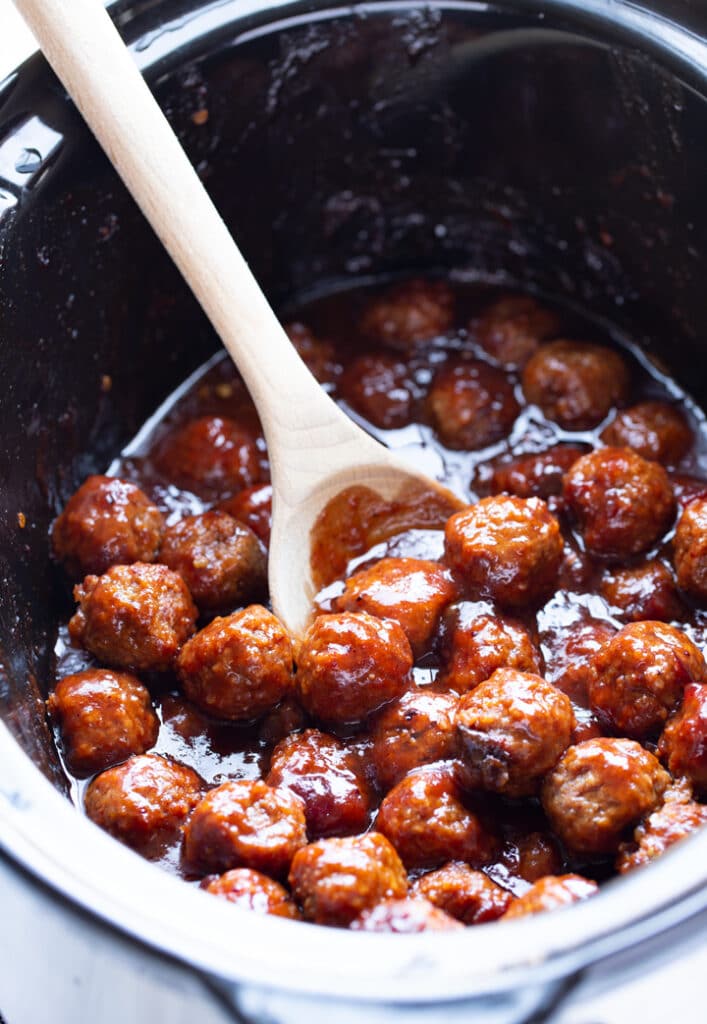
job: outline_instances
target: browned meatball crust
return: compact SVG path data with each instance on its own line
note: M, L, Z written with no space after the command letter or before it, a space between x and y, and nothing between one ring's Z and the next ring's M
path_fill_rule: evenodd
M634 741L628 739L600 737L588 740L569 748L553 771L545 780L542 793L543 806L554 830L569 849L581 854L603 854L616 852L625 832L658 806L670 779L656 758Z
M400 696L410 685L413 659L409 643L401 626L395 621L376 618L364 612L344 613L319 616L309 628L303 638L297 661L296 683L301 703L310 714L325 721L351 723L363 721L373 712Z
M183 648L177 661L177 672L186 696L202 709L218 717L236 721L257 718L273 708L293 690L293 650L289 636L277 618L261 605L252 605L229 616L216 619L194 636Z
M64 756L71 772L80 777L92 774L119 762L134 754L142 754L155 744L159 728L159 721L153 709L149 693L137 678L127 673L114 672L106 669L91 669L64 677L57 684L47 701L48 710L61 732Z
M163 565L135 563L128 566L114 566L101 576L88 576L74 588L74 596L79 606L68 627L71 638L107 664L133 671L164 671L171 667L182 645L194 631L197 612L186 585L181 577Z
M685 776L701 794L707 795L707 685L691 683L685 687L681 706L667 722L660 739L658 749L659 755L675 777Z
M539 676L510 669L497 669L491 677L460 699L455 716L459 755L464 765L463 782L471 789L480 788L510 797L521 797L536 793L543 777L557 762L570 743L574 720L571 702L565 694Z
M669 465L676 465L693 444L693 432L684 414L675 406L663 401L649 400L620 411L601 433L601 439L609 446L630 448L646 459Z
M416 880L411 887L411 895L425 899L465 925L473 925L495 920L502 916L513 901L512 894L495 883L482 872L471 868L464 862L450 862L442 867L426 874Z
M592 618L588 618L565 627L550 630L542 636L542 646L546 665L545 678L565 693L575 705L586 708L589 704L589 685L596 677L595 656L616 633L616 629L608 622Z
M424 764L454 757L455 737L453 726L453 715L456 705L456 699L448 694L430 692L425 689L413 688L379 714L372 725L371 734L373 742L371 756L381 788L386 792L412 770Z
M504 920L521 917L553 910L576 903L591 896L599 890L595 882L575 874L567 874L560 876L548 876L539 880L524 894L513 902L504 916Z
M456 595L456 588L448 569L435 562L412 558L384 558L368 568L358 572L347 581L343 593L335 602L335 610L355 612L362 611L374 616L397 621L404 631L416 659L429 651L431 639L443 610Z
M531 295L509 294L500 297L484 309L481 315L470 322L469 329L471 335L490 357L505 367L511 369L523 366L537 350L540 342L555 336L559 333L560 322L557 314L542 306Z
M367 784L354 755L336 738L314 729L310 729L301 734L287 737L278 744L272 754L267 783L274 787L286 787L298 795L304 803L308 834L312 838L352 834L364 831L369 823L370 809L370 798Z
M691 799L689 787L683 785L671 787L666 791L663 805L638 825L634 833L633 842L622 844L616 863L616 870L622 874L649 863L675 843L696 831L707 823L707 807Z
M413 409L413 394L407 364L391 354L381 353L362 355L353 360L344 373L339 386L339 394L351 407L380 429L393 429L403 427L411 421Z
M677 523L675 537L674 563L676 569L678 586L702 602L707 598L707 498L696 498L687 504L683 510Z
M73 578L81 578L87 575L104 573L111 565L153 561L157 557L164 529L164 520L161 512L135 484L107 476L90 476L72 496L52 526L52 542L54 554Z
M295 853L308 842L303 800L288 789L274 789L261 780L239 780L226 782L212 790L197 804L185 829L184 851L188 864L197 870L222 872L238 867L248 867L276 878L285 876Z
M669 478L659 463L647 461L627 448L607 448L594 451L580 458L564 477L563 493L568 505L575 517L588 549L596 555L624 558L643 552L660 539L672 523L675 512L675 501Z
M615 568L606 572L602 579L600 587L601 593L614 612L624 620L633 621L649 620L670 621L679 619L685 614L685 608L678 594L675 579L666 565L657 558L636 567L628 568Z
M424 898L386 899L364 912L351 923L351 929L357 931L407 934L431 931L445 931L458 930L463 927L459 922Z
M545 416L567 430L584 430L594 428L607 416L611 408L625 399L629 389L629 375L625 362L618 353L606 347L590 343L560 339L544 345L532 356L525 366L522 377L523 390L527 401L540 407Z
M241 491L220 503L219 508L241 523L249 527L262 543L267 547L270 541L272 512L272 484L259 484Z
M160 473L177 486L193 492L208 501L219 500L258 482L261 477L261 459L256 440L251 432L231 419L214 416L205 416L188 422L168 435L157 448L154 457L155 464Z
M305 918L319 924L346 927L365 910L388 898L402 898L407 894L408 886L406 872L394 848L385 837L375 831L362 836L324 839L305 846L294 857L289 875L289 882L295 899L301 904Z
M285 324L284 329L298 354L312 374L320 383L330 385L337 379L341 372L341 367L337 359L336 350L330 342L317 337L308 326L299 322Z
M391 287L369 304L362 317L360 327L364 336L391 348L405 352L450 330L454 320L454 295L447 282L412 279Z
M530 604L547 595L554 585L562 556L563 545L558 523L542 500L534 498L524 499L502 495L484 499L454 515L448 521L445 530L445 559L473 596L487 597L509 607L519 607Z
M427 407L431 423L443 444L450 449L474 451L492 444L508 435L520 409L510 379L501 371L479 361L471 360L453 360L443 366L436 374L427 397Z
M592 709L613 731L638 739L649 737L661 728L671 712L680 703L686 685L691 682L704 682L707 678L707 666L701 652L683 632L665 623L643 621L628 624L597 652L594 659L595 674L589 683L588 694Z
M580 457L586 453L587 449L574 445L555 445L545 452L522 455L511 459L507 457L478 466L474 480L474 486L478 491L491 495L505 493L524 498L537 497L545 499L562 494L563 476Z
M301 916L294 902L287 891L281 884L261 873L248 868L235 868L219 876L207 879L203 887L206 891L230 902L242 909L299 921Z

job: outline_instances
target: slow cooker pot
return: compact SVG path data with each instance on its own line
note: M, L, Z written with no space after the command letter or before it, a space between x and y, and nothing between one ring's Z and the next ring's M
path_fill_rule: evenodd
M639 998L643 1021L662 1019L668 1006L685 1021L699 1020L698 997L685 983L707 960L707 834L695 835L648 868L607 885L596 899L556 914L469 929L461 935L365 936L246 914L165 875L104 835L76 812L43 712L57 615L65 598L48 561L47 530L53 516L86 474L102 470L160 401L218 346L214 335L49 69L35 56L0 86L0 476L3 498L0 514L0 907L0 1009L12 1024L59 1020L125 1021L170 1020L300 1022L480 1020L498 1022L627 1020ZM687 0L643 5L595 0L336 4L179 0L117 0L111 12L260 281L277 306L350 282L420 268L447 268L469 278L518 284L617 324L707 404L705 272L707 240L703 180L707 149L707 15ZM596 1001L598 991L619 984L630 1002ZM627 979L651 971L652 989Z

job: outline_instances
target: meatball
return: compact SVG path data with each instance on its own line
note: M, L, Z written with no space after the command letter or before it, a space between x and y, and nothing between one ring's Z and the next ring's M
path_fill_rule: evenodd
M256 440L251 432L231 419L214 416L206 416L188 422L168 435L156 449L154 460L157 470L171 482L198 495L206 501L219 500L259 481L261 476L260 455Z
M160 561L182 576L199 608L208 611L231 608L265 593L267 586L267 558L263 547L253 531L222 511L213 510L208 512L183 518L166 530L160 553Z
M356 411L374 425L382 429L395 429L406 425L412 420L413 394L407 365L393 355L382 353L358 356L349 366L343 375L339 390L341 397Z
M625 362L618 353L601 345L561 339L543 345L528 361L522 374L522 386L527 401L540 407L545 416L567 430L586 430L597 426L607 415L612 407L626 399L629 388L629 374Z
M575 874L567 874L560 876L547 876L537 881L525 894L514 901L504 916L504 920L511 919L553 910L576 903L591 896L599 890L595 882Z
M563 869L563 859L556 840L550 833L534 831L519 835L505 845L502 857L503 863L512 874L528 882L533 883L548 875L558 874Z
M679 587L701 601L707 600L707 498L695 498L683 510L676 526L674 560Z
M195 630L197 612L186 585L181 577L165 566L141 563L126 566L114 566L101 576L87 576L82 583L74 588L74 597L80 605L68 625L71 638L107 664L133 671L164 671L171 667L182 645Z
M455 716L459 752L464 765L464 783L472 789L480 788L510 797L528 796L537 792L541 779L552 768L569 745L574 724L574 717L570 700L564 693L537 675L504 668L496 670L492 676L460 699Z
M614 731L638 739L646 738L658 731L682 698L687 683L707 681L707 667L703 655L687 636L678 629L660 622L643 621L628 624L597 652L594 659L595 674L589 683L588 691L591 708Z
M411 894L416 897L422 897L443 911L467 925L473 925L495 920L503 915L513 901L511 893L497 885L482 872L471 868L463 862L450 862L442 867L418 878L412 885Z
M659 755L675 777L685 776L700 793L707 795L707 684L690 683L685 687L681 706L668 721L660 738L658 749Z
M445 557L448 564L459 576L473 595L491 598L506 606L519 607L538 601L552 591L561 561L563 546L559 526L543 501L535 498L525 499L508 496L496 496L487 498L450 517L445 528Z
M668 465L677 464L691 447L693 440L692 430L684 414L675 406L663 401L649 400L620 411L601 433L601 438L606 445L630 448L644 458Z
M59 681L47 701L49 713L60 728L65 758L70 771L77 776L91 775L125 759L132 754L142 754L155 744L159 728L159 722L151 703L149 692L133 675L102 669L91 669L64 677Z
M407 637L415 658L419 658L429 650L431 639L443 609L455 598L456 589L448 569L435 562L412 558L384 558L368 568L358 572L347 581L342 595L336 599L335 610L353 612L362 611L374 616L398 622Z
M304 803L308 834L312 839L332 835L346 835L364 831L368 825L370 800L366 782L361 774L355 757L337 738L310 728L300 735L289 736L281 741L273 751L267 783L274 787L286 787L298 795Z
M360 329L365 337L394 349L406 352L450 330L454 321L454 295L447 282L412 279L390 287L369 304L361 319Z
M490 445L509 435L520 408L515 397L512 383L504 373L480 361L468 360L453 360L442 367L435 376L427 398L427 408L432 425L440 440L447 448L474 451Z
M402 898L407 894L408 886L406 872L395 850L385 837L375 831L361 836L323 839L304 847L294 857L289 875L289 881L295 899L301 904L305 918L319 924L346 927L365 910L388 898Z
M285 698L280 704L263 718L259 725L258 738L262 743L272 747L292 733L302 730L306 723L307 718L305 713L293 696Z
M587 708L589 703L589 683L596 678L595 656L616 633L616 629L604 620L588 618L564 628L549 630L542 638L542 645L546 666L545 676L547 680L566 694L574 704Z
M373 743L371 755L379 785L386 791L402 779L411 770L424 764L454 757L455 739L452 720L457 701L450 695L431 692L414 687L378 715L371 729Z
M275 707L281 699L291 692L293 685L293 651L289 636L277 618L261 605L252 605L225 618L217 618L193 637L183 648L177 661L177 670L185 695L200 708L217 717L235 721L255 719Z
M351 929L358 931L408 934L432 931L443 931L458 930L463 927L458 921L428 901L422 898L399 898L384 900L364 912L351 923Z
M616 863L616 870L622 874L648 863L663 853L676 842L689 835L707 823L707 807L691 799L689 789L683 786L675 786L666 791L663 805L647 817L635 830L632 843L622 844Z
M207 880L203 887L206 891L229 901L242 909L299 921L301 915L286 889L280 884L262 873L246 868L235 868L219 876Z
M299 322L285 324L284 329L297 353L315 378L322 384L331 385L341 373L341 367L337 360L334 346L328 341L318 338L309 327Z
M625 832L658 806L670 779L655 757L634 741L629 739L601 737L584 741L568 749L544 784L542 794L543 806L555 832L569 849L581 854L607 854L616 852Z
M523 366L537 350L540 342L557 335L559 331L559 319L556 314L541 305L532 297L519 294L508 294L500 297L484 310L481 316L472 320L469 325L469 332L488 355L506 368L512 369Z
M409 644L401 626L395 621L376 618L364 612L344 613L319 616L309 628L304 636L297 661L296 683L301 703L308 712L318 718L332 722L353 723L363 721L373 712L400 696L410 685L413 660Z
M185 829L184 851L188 864L196 870L223 872L238 867L248 867L277 878L285 876L295 853L307 843L304 802L288 789L274 789L261 780L239 780L226 782L212 790L197 804Z
M272 512L272 484L259 484L241 491L220 503L219 508L240 522L249 527L262 543L267 547L270 541Z
M633 568L617 568L606 572L601 581L601 593L616 615L629 621L654 620L669 621L681 618L685 611L678 594L676 584L672 574L664 563L656 559Z
M194 770L153 753L134 756L116 767L111 767L97 776L88 786L85 797L85 810L88 817L106 831L122 842L148 857L158 857L167 845L179 839L184 823L203 795L204 782Z
M403 778L387 795L381 804L376 823L377 829L391 841L407 868L437 867L449 860L463 860L481 867L492 859L497 849L497 840L477 813L465 804L458 780L456 765L452 762L443 762L416 769Z
M505 458L479 466L474 481L474 486L481 491L491 495L505 493L524 498L535 497L546 499L561 494L563 476L577 460L585 453L587 449L574 445L557 445L544 452L526 454L511 459Z
M485 612L486 605L469 602L462 602L451 606L444 615L439 645L442 665L438 679L438 685L447 687L461 694L473 689L490 676L499 668L512 668L526 672L541 673L543 665L541 656L526 626L512 618Z
M52 526L52 542L54 554L73 578L82 578L86 575L104 573L111 565L153 561L157 557L164 529L164 520L160 511L137 486L129 482L105 476L90 476L72 496Z
M564 496L577 521L587 548L595 555L624 558L643 552L660 539L672 523L675 512L675 501L670 482L665 470L658 463L646 461L627 448L606 448L591 452L577 460L564 478Z

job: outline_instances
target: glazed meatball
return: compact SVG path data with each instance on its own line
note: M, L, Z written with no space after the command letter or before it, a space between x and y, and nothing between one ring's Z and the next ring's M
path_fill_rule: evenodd
M450 330L454 321L454 295L449 285L442 281L428 281L421 279L412 279L389 288L369 305L361 320L361 331L365 337L397 350L406 352Z
M588 694L592 709L613 731L638 739L648 738L662 727L671 711L679 704L687 683L707 681L707 667L703 655L687 636L678 629L660 622L644 621L627 624L594 657L595 676L589 682Z
M160 726L147 690L133 675L102 669L90 669L62 678L46 701L49 712L61 731L64 755L70 771L80 777L90 775L121 761L133 754L142 754L155 744Z
M88 817L106 831L122 842L148 857L160 856L166 844L175 842L180 836L184 823L203 795L204 782L194 770L154 753L134 756L116 767L111 767L97 776L88 786L85 797L85 810Z
M685 687L682 704L666 724L659 742L658 753L672 774L677 777L685 776L701 794L707 795L707 685L691 683Z
M184 851L188 864L196 870L223 872L238 867L248 867L276 878L285 876L295 853L307 843L304 802L288 789L274 789L261 780L239 780L226 782L212 790L197 804L185 829Z
M523 455L510 459L506 458L492 462L483 464L477 468L474 485L480 491L491 495L505 493L524 498L535 497L546 499L561 494L563 477L573 464L588 450L575 445L557 445L544 452Z
M133 671L164 671L171 667L182 645L194 631L197 612L186 585L181 577L163 565L136 563L128 566L114 566L101 576L87 576L82 583L74 588L74 597L80 605L68 625L71 638L107 664Z
M129 482L104 476L90 476L69 500L60 516L55 521L52 528L52 542L54 554L73 578L81 578L90 574L100 575L113 565L152 561L157 557L164 529L164 520L160 511L137 486Z
M444 365L436 374L427 398L427 406L431 423L440 440L447 448L472 451L484 448L509 435L520 408L515 397L512 383L504 373L480 361L468 360L455 360Z
M464 862L449 862L444 866L417 879L412 885L411 895L425 899L465 925L473 925L495 920L503 915L513 901L511 893L497 885L482 872L472 869Z
M297 353L315 378L321 383L331 385L341 373L341 367L336 357L336 351L331 343L317 337L309 327L299 322L292 322L283 327Z
M604 620L588 618L571 625L550 630L542 636L542 645L546 666L545 676L547 680L566 694L574 704L587 708L589 703L589 683L596 678L595 656L616 633L616 629Z
M668 465L677 464L691 447L693 440L692 430L684 414L676 407L665 401L645 401L617 413L616 417L601 432L601 439L609 446L630 448L644 458Z
M305 846L294 857L289 875L289 882L295 899L301 904L305 918L318 924L346 927L365 910L388 898L402 898L407 894L408 886L406 872L395 850L385 837L375 831L362 836L324 839Z
M511 668L526 672L541 673L543 664L541 655L534 643L529 630L518 620L484 611L488 605L470 602L463 602L450 606L443 618L439 646L442 666L436 685L447 687L461 694L473 689L491 676L497 668Z
M193 637L183 648L177 661L177 670L185 695L198 707L217 717L235 721L255 719L270 710L293 689L293 651L289 636L277 618L261 605L252 605L225 618L217 618Z
M625 362L618 353L601 345L561 339L543 345L528 361L522 374L522 386L527 401L540 407L545 416L567 430L586 430L598 426L614 406L625 400L629 389L629 375Z
M249 527L262 543L267 547L270 541L272 512L272 486L268 484L259 484L241 491L220 503L219 508L240 522Z
M510 294L502 296L485 309L480 317L473 319L469 325L469 332L488 355L504 367L511 369L522 367L537 350L540 342L557 335L559 331L559 319L556 314L541 305L529 295Z
M691 799L689 788L685 786L674 786L666 791L663 805L639 824L634 833L633 842L622 845L616 863L616 870L622 874L649 863L675 843L696 831L707 823L707 807Z
M415 658L419 658L429 650L431 639L443 609L455 598L456 589L449 570L435 562L412 558L384 558L368 568L358 572L347 581L343 593L335 602L336 610L354 612L362 611L374 616L398 622L407 637Z
M261 873L247 868L235 868L219 876L207 879L203 887L206 891L228 901L245 910L296 920L301 918L298 909L287 891L281 884Z
M490 861L497 849L497 840L477 813L465 804L457 776L457 767L454 762L444 762L418 768L407 775L387 794L380 807L376 824L377 829L391 841L408 869L439 866L449 860L464 860L475 866L482 866Z
M373 712L400 696L410 686L413 658L405 633L397 622L373 617L365 612L345 613L318 616L304 636L297 661L296 685L301 703L310 714L325 721L347 723L362 722Z
M707 600L707 498L695 498L683 510L676 526L674 560L679 587L701 601Z
M675 501L669 479L664 469L658 463L646 461L627 448L606 448L591 452L576 461L564 478L563 493L568 505L576 519L588 550L596 555L624 558L643 552L660 539L672 523L675 512Z
M307 718L305 713L293 695L285 698L282 702L262 719L259 726L258 735L260 741L269 746L274 746L292 733L298 732L304 728Z
M504 920L521 917L553 910L576 903L591 896L599 890L595 882L575 874L567 874L560 876L548 876L537 881L525 894L514 901L504 916Z
M560 873L563 867L563 859L556 840L550 833L534 831L519 835L505 845L501 860L511 873L529 883L533 883L546 876Z
M371 754L378 781L383 790L387 791L404 777L411 770L424 764L454 757L455 737L452 720L456 704L455 698L446 694L429 692L425 689L413 688L379 714L373 724L371 732L373 742Z
M654 620L669 621L681 618L685 609L679 597L673 575L664 563L656 559L633 568L617 568L606 572L601 581L601 593L615 614L628 621Z
M228 609L263 595L267 586L267 558L263 547L253 531L222 511L213 510L205 513L185 517L166 529L160 553L160 561L182 576L199 608L206 611Z
M229 418L206 416L188 422L168 435L158 447L154 457L155 464L160 473L177 486L190 491L207 501L219 500L256 483L261 477L260 455L254 434Z
M471 789L480 788L510 797L528 796L537 792L541 779L552 768L569 745L574 722L571 703L566 695L539 676L510 669L497 669L491 677L460 699L455 716L459 753L464 765L464 783Z
M413 396L407 365L393 355L383 353L359 356L351 363L343 375L339 389L340 396L356 411L374 425L382 429L395 429L406 425L412 420Z
M554 830L565 845L571 850L581 854L615 854L626 830L635 826L640 819L658 806L670 779L655 757L631 739L600 737L588 740L569 748L544 783L542 795L543 806Z
M575 726L572 732L571 744L574 745L587 739L595 738L604 734L604 730L598 718L590 709L573 703L573 712L575 716Z
M385 899L362 914L351 923L351 929L358 931L407 934L431 931L444 931L459 930L462 926L458 921L428 901L422 898Z
M525 499L508 496L496 496L487 498L450 517L445 528L445 559L454 572L458 574L472 595L490 598L508 607L520 607L540 600L552 590L560 564L563 546L559 526L543 501L535 498Z
M282 740L273 751L267 783L274 787L286 787L298 795L304 803L308 834L312 838L352 834L364 831L369 823L369 810L370 802L367 784L360 771L354 755L337 738L310 728L300 735L292 735Z

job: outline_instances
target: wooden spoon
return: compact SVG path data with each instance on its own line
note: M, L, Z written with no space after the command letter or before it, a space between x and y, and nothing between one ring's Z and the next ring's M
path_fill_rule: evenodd
M388 500L413 487L439 492L440 486L413 469L404 466L342 413L305 367L282 328L131 57L100 0L14 0L32 30L45 55L131 193L193 291L240 372L258 409L269 451L273 490L273 522L269 564L269 584L274 611L294 634L302 632L310 617L314 589L310 563L311 528L330 499L351 485L366 485ZM449 495L452 508L460 505Z

